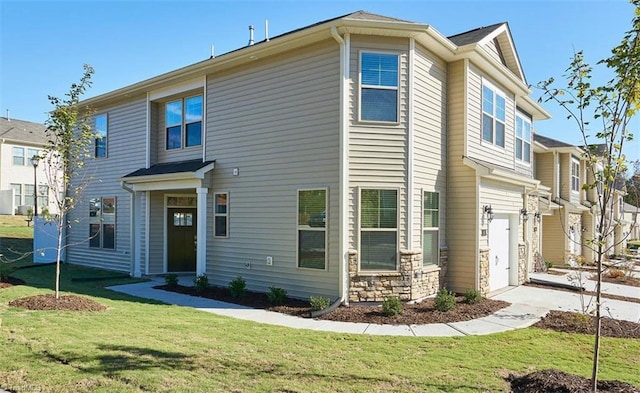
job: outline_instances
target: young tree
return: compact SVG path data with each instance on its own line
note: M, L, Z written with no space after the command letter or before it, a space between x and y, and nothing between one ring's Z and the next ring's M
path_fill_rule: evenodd
M50 189L55 190L54 202L57 208L57 214L49 219L57 226L57 250L55 284L55 298L59 299L61 253L64 247L64 233L71 225L68 219L68 213L74 209L90 179L85 169L84 163L86 159L91 157L91 146L96 137L90 125L91 109L79 107L80 98L91 85L91 80L94 70L90 65L84 65L84 72L79 82L71 85L69 92L65 94L65 99L52 96L48 97L54 108L50 113L46 125L47 142L40 158L45 164L47 181Z
M574 120L582 134L591 181L582 188L586 190L594 190L597 196L594 202L596 215L595 234L592 239L585 239L586 246L595 250L597 274L595 314L595 337L591 386L591 392L597 392L597 383L601 330L601 290L603 267L603 258L613 246L606 239L612 234L617 224L612 218L613 198L627 168L627 161L623 151L624 144L633 138L632 132L628 128L631 118L640 110L640 0L630 0L635 8L631 29L624 36L619 45L612 49L611 56L598 62L597 66L605 66L614 77L601 86L591 86L592 68L584 59L582 52L576 52L566 72L567 86L563 88L553 87L553 78L538 84L544 93L541 100L554 102L567 111L567 118ZM592 123L586 119L594 119Z

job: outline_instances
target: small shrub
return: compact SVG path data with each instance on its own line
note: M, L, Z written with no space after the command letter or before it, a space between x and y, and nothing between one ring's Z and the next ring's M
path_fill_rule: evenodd
M446 312L452 310L456 307L456 300L454 292L450 291L449 292L446 288L442 288L437 294L435 300L435 309L442 312Z
M469 288L469 289L465 291L464 295L465 299L465 302L469 304L474 304L478 303L482 300L482 296L480 292L477 290L473 288Z
M200 292L205 290L209 287L208 278L205 274L202 274L194 278L194 286L196 290Z
M588 329L591 324L591 319L589 315L585 313L571 313L571 314L570 318L572 323L573 323L577 326L583 329Z
M402 314L403 310L403 303L398 297L394 296L385 299L382 304L382 311L383 315L388 316L392 316Z
M169 274L164 277L166 286L175 287L178 285L178 276L175 274Z
M286 290L282 288L270 287L270 291L267 295L270 302L271 303L275 305L282 305L285 301L287 296L287 292Z
M240 276L239 276L230 282L229 287L231 294L234 298L239 298L245 294L246 292L246 281Z
M626 279L626 275L624 271L621 269L613 268L615 269L609 269L605 275L607 277L613 279L617 279L623 281Z
M550 261L544 261L544 263L547 269L549 269L553 267L553 263Z
M318 311L323 310L329 307L330 305L330 299L325 297L319 296L310 296L310 303L313 311Z

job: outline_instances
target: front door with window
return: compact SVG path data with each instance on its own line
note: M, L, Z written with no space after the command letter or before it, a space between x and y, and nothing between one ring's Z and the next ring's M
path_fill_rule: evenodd
M192 272L196 270L196 251L197 209L193 208L176 208L167 208L167 272Z

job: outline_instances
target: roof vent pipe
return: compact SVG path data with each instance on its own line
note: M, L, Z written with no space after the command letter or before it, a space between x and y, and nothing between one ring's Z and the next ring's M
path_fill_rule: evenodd
M265 40L268 41L269 41L269 21L267 20L265 20Z
M9 109L6 109L6 115L7 121L10 121L10 113Z
M214 58L215 57L214 46L212 43L211 48L211 52L210 59Z
M248 44L250 46L254 45L254 27L255 26L251 25L249 27L250 36Z

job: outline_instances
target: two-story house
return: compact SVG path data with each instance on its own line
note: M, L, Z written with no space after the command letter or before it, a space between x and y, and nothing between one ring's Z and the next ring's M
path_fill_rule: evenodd
M532 148L534 121L550 117L531 97L507 23L503 23L447 38L428 25L360 12L324 21L84 101L96 110L95 126L103 137L96 141L95 158L86 163L101 181L88 185L83 202L72 214L72 220L80 222L69 230L68 261L127 272L135 276L179 272L206 274L211 283L224 286L240 274L252 290L267 291L269 287L282 287L294 298L320 294L341 301L379 301L391 295L406 300L433 294L444 285L459 292L473 287L485 293L524 281L536 244L530 240L539 197L546 191L533 176Z
M46 127L42 124L0 116L0 214L26 214L34 208L37 191L38 214L46 209L51 213L55 213L56 209L52 194L54 191L49 188L46 176L47 172L44 161L37 161L34 169L33 162L33 156L40 157L47 140L45 132Z

